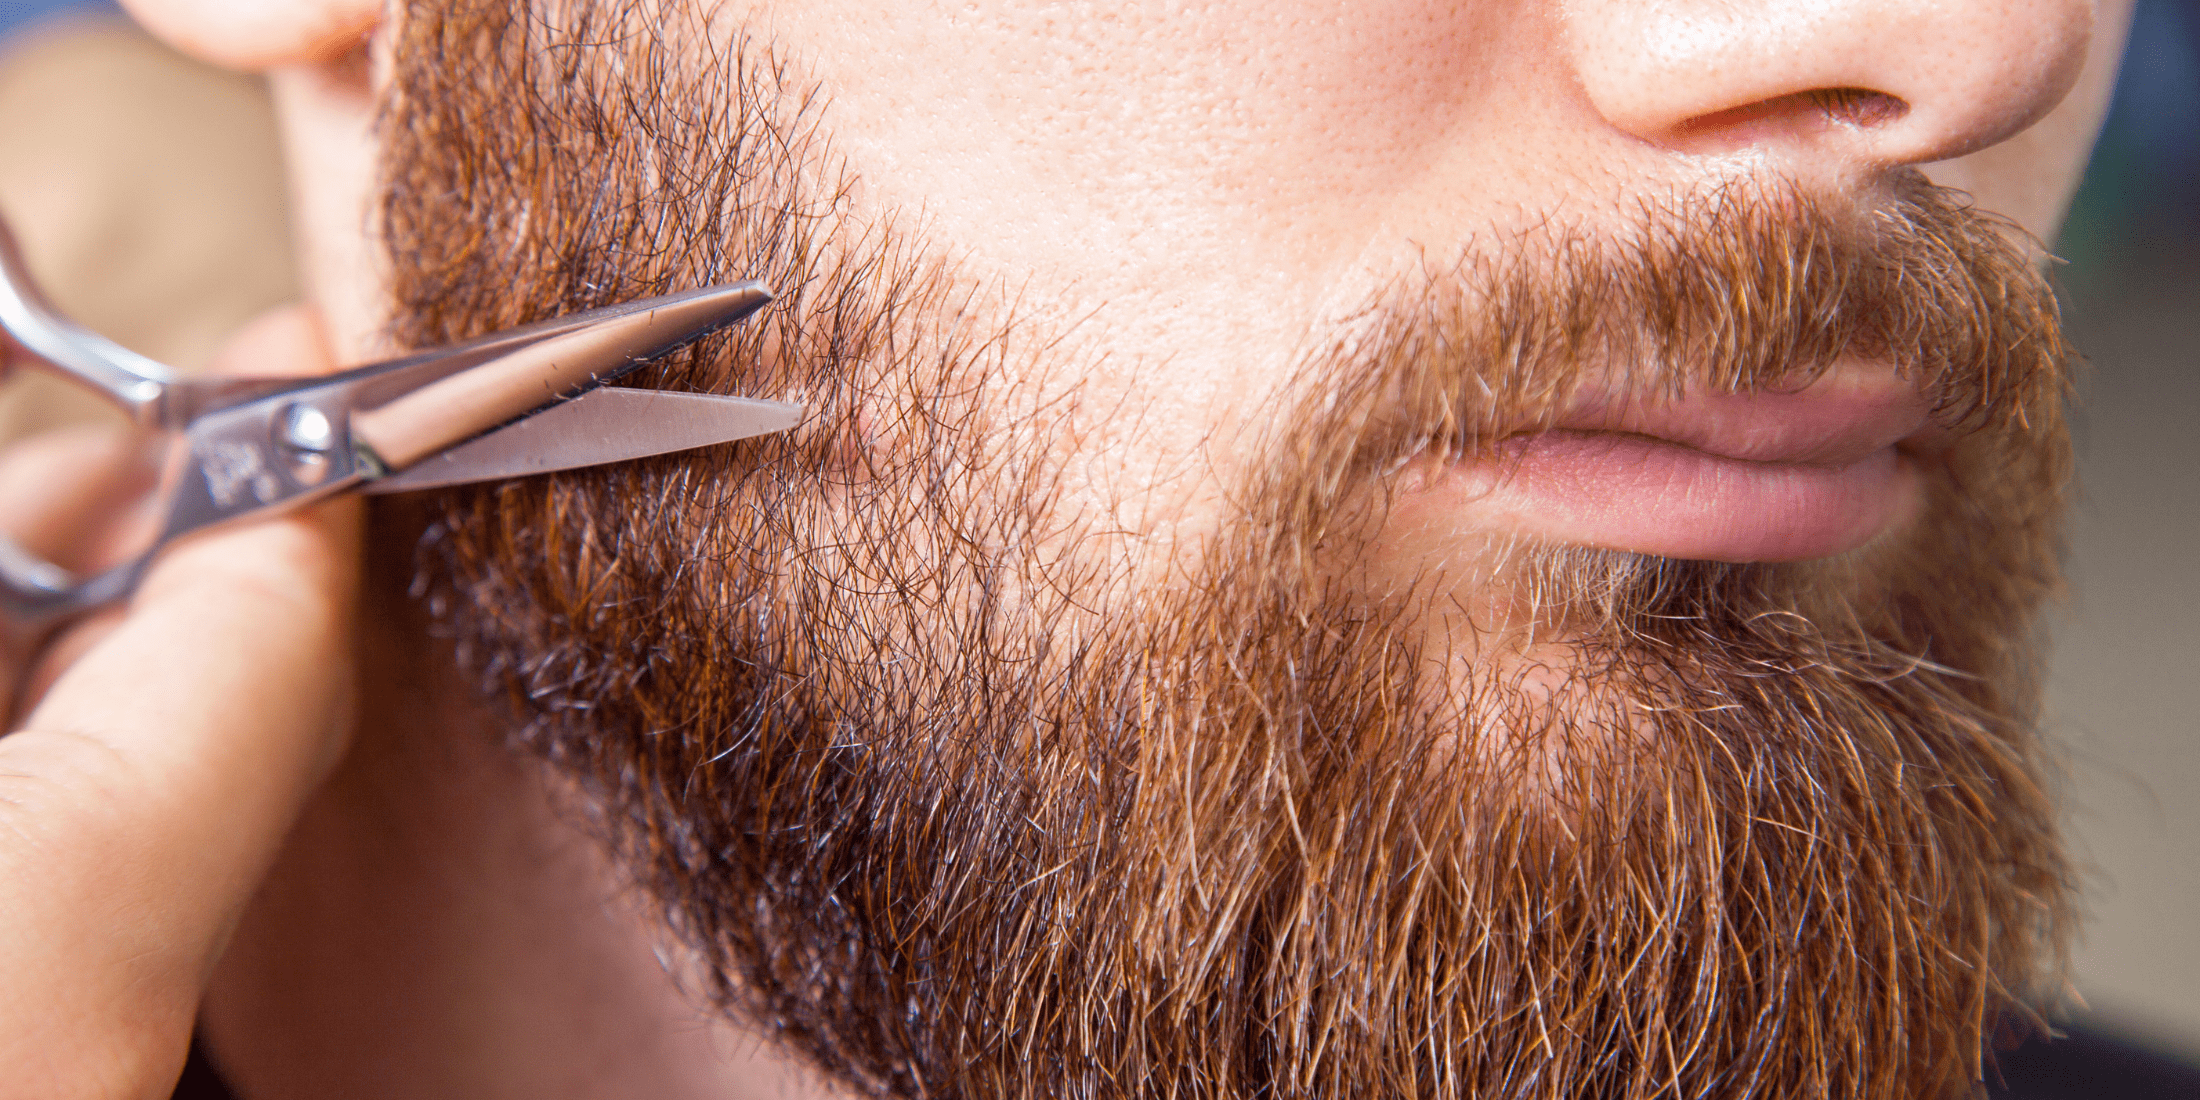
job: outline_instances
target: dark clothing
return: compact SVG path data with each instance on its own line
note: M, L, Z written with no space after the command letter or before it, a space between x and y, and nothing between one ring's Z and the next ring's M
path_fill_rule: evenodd
M1989 1096L1997 1100L2200 1100L2200 1066L2099 1032L2070 1027L2063 1037L2051 1041L2035 1040L2000 1055L1997 1060L2002 1087L1995 1087L1990 1073Z
M1993 1100L2200 1100L2200 1066L2094 1032L2073 1028L2056 1041L2035 1040L1998 1056L2000 1083L1990 1082L1988 1094ZM192 1056L173 1100L235 1100L194 1044Z

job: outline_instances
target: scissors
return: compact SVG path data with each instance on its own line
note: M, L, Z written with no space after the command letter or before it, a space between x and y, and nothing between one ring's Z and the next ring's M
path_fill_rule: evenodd
M644 299L552 319L450 346L314 378L188 377L68 321L38 292L4 223L0 221L0 328L14 344L14 359L83 385L126 413L137 430L171 438L155 501L161 517L149 546L133 559L80 577L0 537L0 631L12 645L31 647L74 618L128 597L164 546L211 527L286 511L346 492L387 493L523 476L684 450L792 428L804 409L778 401L602 386L655 357L746 317L773 300L763 284L749 281Z

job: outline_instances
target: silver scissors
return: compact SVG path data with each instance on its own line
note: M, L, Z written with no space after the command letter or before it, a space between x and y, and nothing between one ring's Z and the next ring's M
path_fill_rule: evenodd
M683 450L788 429L801 420L802 407L777 401L603 386L646 361L751 314L772 300L769 290L753 281L666 295L555 318L455 345L314 378L187 377L64 319L37 290L4 223L0 223L0 328L15 344L14 359L82 384L121 409L138 429L172 438L161 479L157 534L138 557L80 577L0 537L0 628L16 646L31 646L73 618L128 597L162 547L212 526L288 510L349 491L396 492L543 473Z

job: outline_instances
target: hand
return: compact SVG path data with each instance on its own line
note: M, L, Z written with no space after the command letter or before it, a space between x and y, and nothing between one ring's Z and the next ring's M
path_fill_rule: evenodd
M350 726L359 511L355 500L340 500L302 513L203 534L168 549L127 607L78 626L56 640L33 669L0 666L0 681L32 685L9 712L26 714L16 731L0 739L0 1097L167 1097L185 1059L197 1004L232 928L297 815L344 749ZM83 513L83 480L70 484L71 447L101 447L96 440L28 447L0 457L0 528L13 533L85 529L54 518ZM294 309L252 325L224 357L224 370L257 374L326 372L328 357L312 315Z

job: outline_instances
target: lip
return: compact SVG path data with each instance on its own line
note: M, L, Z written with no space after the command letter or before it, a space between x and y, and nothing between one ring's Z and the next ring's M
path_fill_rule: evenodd
M1550 541L1685 559L1737 562L1797 561L1828 556L1860 547L1905 518L1916 506L1919 479L1912 449L1934 432L1927 400L1891 370L1866 364L1841 364L1806 388L1789 393L1689 393L1676 398L1647 399L1592 386L1544 429L1515 434L1483 455L1435 470L1402 502L1414 511L1433 510L1480 529L1508 531Z

